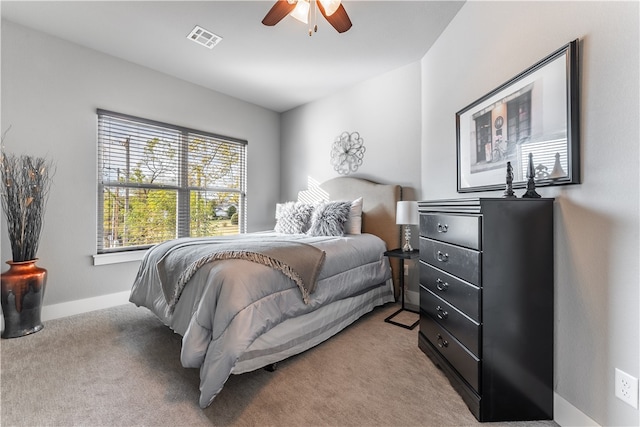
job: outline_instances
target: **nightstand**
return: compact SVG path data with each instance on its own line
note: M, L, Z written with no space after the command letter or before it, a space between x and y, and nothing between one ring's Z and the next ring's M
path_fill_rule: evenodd
M400 248L391 250L385 252L384 255L391 258L398 258L400 261L400 278L399 282L401 295L401 308L386 318L384 321L407 329L414 329L419 323L419 319L412 324L408 325L394 321L393 318L400 313L406 311L419 314L419 311L415 311L410 309L405 306L404 283L404 260L409 259L417 259L419 256L419 250L404 251Z

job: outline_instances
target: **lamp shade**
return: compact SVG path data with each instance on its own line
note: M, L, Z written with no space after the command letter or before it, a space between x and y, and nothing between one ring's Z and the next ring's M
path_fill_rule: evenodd
M295 9L289 15L306 24L308 23L308 19L310 6L310 2L301 0L296 3Z
M396 220L396 224L403 225L415 225L419 224L418 206L417 201L397 201Z

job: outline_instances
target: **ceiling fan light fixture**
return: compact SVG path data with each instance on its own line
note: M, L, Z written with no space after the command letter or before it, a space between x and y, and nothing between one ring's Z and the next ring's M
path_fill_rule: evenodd
M277 0L262 20L262 23L267 26L274 26L284 18L289 15L309 26L309 36L317 31L317 15L321 14L339 34L347 31L352 27L352 23L340 0Z
M308 25L308 19L310 4L308 0L298 0L294 10L289 14L294 18Z
M319 0L323 7L327 16L330 16L334 14L339 7L341 3L341 0Z

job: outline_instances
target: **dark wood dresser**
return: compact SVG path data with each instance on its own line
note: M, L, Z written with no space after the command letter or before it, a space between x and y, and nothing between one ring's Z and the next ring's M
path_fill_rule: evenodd
M442 369L478 421L507 421L553 419L554 277L553 199L472 198L419 202L420 224L420 307L419 348Z

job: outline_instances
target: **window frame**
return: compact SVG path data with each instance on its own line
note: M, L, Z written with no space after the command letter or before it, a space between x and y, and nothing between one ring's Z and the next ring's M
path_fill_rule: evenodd
M187 237L191 236L190 225L190 191L201 191L237 193L239 198L237 210L238 216L238 233L246 233L247 215L247 152L248 142L244 140L153 120L102 109L96 109L97 125L97 180L97 225L96 252L99 257L112 254L121 254L126 252L146 250L155 244L159 243L110 248L104 248L104 194L105 188L113 187L158 190L176 190L176 223L175 238ZM125 120L134 123L168 129L179 133L178 144L178 185L149 183L145 184L130 182L108 181L104 180L102 156L104 151L101 130L101 124L104 117ZM241 156L240 189L213 186L209 187L200 187L189 185L188 173L189 165L189 140L195 136L209 138L223 144L227 143L241 148Z

